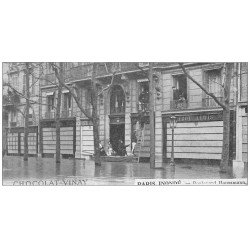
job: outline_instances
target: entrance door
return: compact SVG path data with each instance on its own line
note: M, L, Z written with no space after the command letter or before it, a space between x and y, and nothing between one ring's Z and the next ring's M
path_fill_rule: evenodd
M117 152L118 148L118 141L121 140L124 142L125 140L125 124L110 124L110 142L114 151Z

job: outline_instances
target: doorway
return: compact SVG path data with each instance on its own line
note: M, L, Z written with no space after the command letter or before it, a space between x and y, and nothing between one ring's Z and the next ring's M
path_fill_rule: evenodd
M125 138L125 124L110 124L110 142L114 151L117 152L118 150L118 141L121 140L122 140L124 144Z

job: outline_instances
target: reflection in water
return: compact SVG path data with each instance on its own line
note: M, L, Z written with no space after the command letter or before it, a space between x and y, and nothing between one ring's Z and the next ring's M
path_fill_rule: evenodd
M93 167L95 168L94 177L100 177L101 175L101 168L102 167L98 166Z
M123 177L124 175L124 178L127 174L127 169L129 167L125 165L120 163L121 164L114 166L116 165L111 166L111 171L110 175L116 177Z
M220 179L228 179L232 178L233 175L231 171L229 173L223 172L219 172L220 176Z
M166 169L162 169L164 168L160 169L154 169L154 177L152 178L159 179L164 179L168 178Z
M174 179L175 178L175 174L176 168L175 166L170 166L170 171L169 175L170 173L169 177L170 179Z
M24 177L28 178L29 176L29 171L28 166L29 168L29 162L27 161L23 161L23 166L24 172L23 170L24 176Z
M61 173L61 164L60 163L56 163L56 176L59 176Z
M77 169L76 166L76 161L77 160L73 159L72 173L72 176L76 176Z
M36 165L35 163L36 167L35 169L36 171L36 176L37 178L41 177L42 179L44 176L44 170L41 159L36 158Z

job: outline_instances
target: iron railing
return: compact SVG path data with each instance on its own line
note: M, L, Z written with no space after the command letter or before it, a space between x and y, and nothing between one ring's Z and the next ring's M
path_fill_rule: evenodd
M202 107L210 107L208 108L215 107L220 107L215 101L212 97L205 97L207 98L203 98L202 101ZM221 102L223 102L223 98L221 97L217 97L217 99Z
M120 106L122 107L111 107L110 114L124 114L125 112L125 106Z
M106 63L98 63L96 73L96 77L100 77L112 74L114 72L120 73L124 73L132 71L138 71L142 70L139 68L148 68L148 64L147 63L141 64L143 63L133 62L108 62ZM91 62L90 64L78 65L80 66L73 67L65 71L65 82L70 82L82 80L90 79L92 74L92 68L93 64ZM43 84L43 86L50 85L51 83L56 81L55 73L45 74L45 80ZM159 67L164 67L169 66L175 64L173 63L166 63L160 62L162 63L154 63L153 66L154 68Z
M186 100L172 100L174 101L170 101L170 108L173 110L180 110L187 109L188 107L188 101Z
M16 127L17 126L17 122L10 122L10 127Z
M77 115L72 111L74 110L69 109L67 110L65 110L61 111L61 113L60 117L63 118L67 118L74 117Z
M60 114L60 118L67 118L76 117L77 115L77 111L75 111L68 109L70 110L62 110ZM45 119L55 119L56 113L53 111L49 111L45 112L45 113L42 118Z
M44 116L41 118L46 119L54 119L55 117L55 112L53 111L47 111L49 112L45 112Z
M139 103L138 102L137 107L138 112L142 112L149 111L150 104L148 103Z

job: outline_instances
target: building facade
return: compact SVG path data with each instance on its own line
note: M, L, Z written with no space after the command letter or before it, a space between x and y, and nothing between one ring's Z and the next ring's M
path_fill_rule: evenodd
M170 127L170 117L174 114L177 118L177 126L175 130L174 143L175 158L180 159L215 161L221 159L223 133L222 110L212 98L208 96L194 83L184 75L178 63L153 63L153 79L155 87L154 98L155 126L155 150L156 164L160 166L162 162L167 161L171 156L172 133ZM98 88L98 111L100 140L106 151L111 143L113 150L117 151L118 146L117 142L121 140L127 147L128 154L132 153L132 142L136 141L138 129L143 133L143 142L138 149L141 159L149 159L150 145L149 97L148 63L120 62L122 63L98 63L96 77ZM93 131L92 122L80 110L71 94L67 89L63 89L61 107L61 151L62 157L85 158L89 157L94 153ZM38 153L45 157L53 157L55 153L55 109L57 101L57 85L53 84L56 78L48 63L44 63L44 76L39 81L39 102L37 116L39 121L38 138ZM236 134L236 119L239 112L237 107L242 107L241 117L242 123L242 137L241 144L243 161L247 163L247 63L241 63L241 74L232 77L230 105L231 109L230 136L230 157L235 160L237 149ZM75 93L80 97L80 101L85 110L91 114L92 110L90 102L91 90L92 63L64 63L66 84L74 88ZM222 77L223 63L184 63L185 67L189 74L209 91L213 93L218 99L223 100ZM111 84L113 74L113 83Z
M4 63L3 68L3 111L6 115L6 125L3 131L5 138L5 150L8 155L23 155L24 151L24 132L25 116L26 112L25 108L26 96L26 72L25 63ZM40 107L39 102L39 80L36 78L39 74L39 67L35 67L34 65L30 65L30 70L29 79L30 89L29 87L30 98L29 119L28 146L29 144L28 154L35 156L38 154L38 131L39 119L40 115L39 113Z

